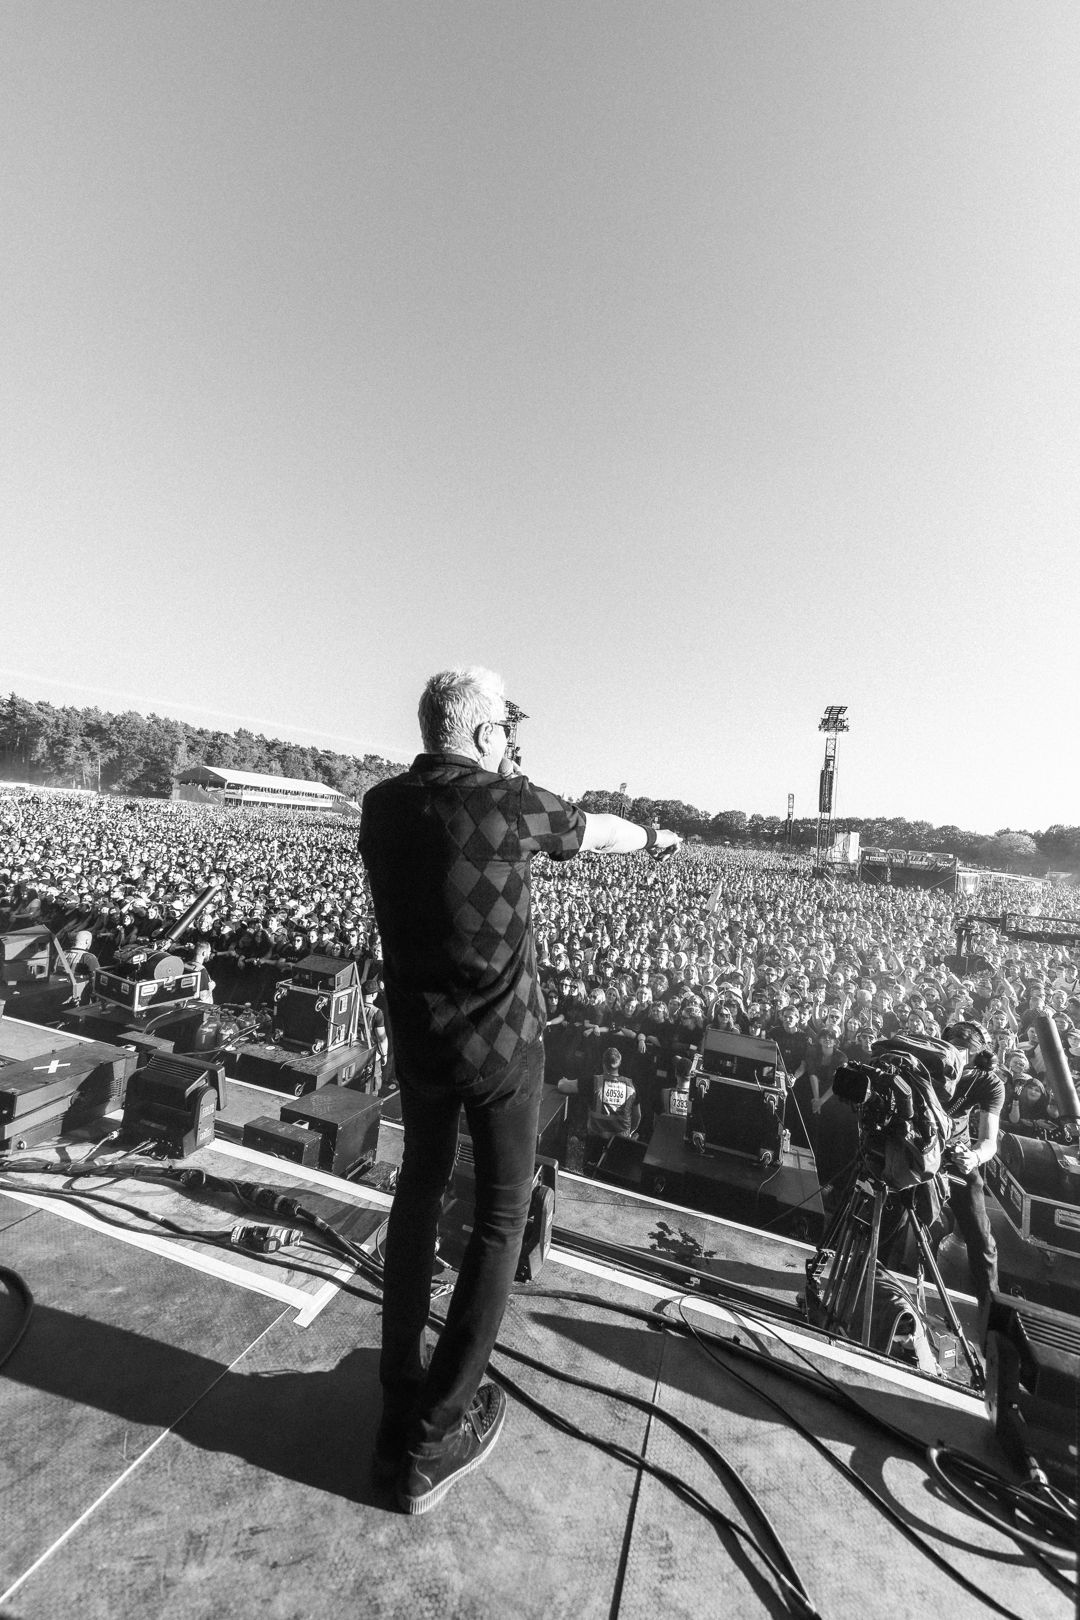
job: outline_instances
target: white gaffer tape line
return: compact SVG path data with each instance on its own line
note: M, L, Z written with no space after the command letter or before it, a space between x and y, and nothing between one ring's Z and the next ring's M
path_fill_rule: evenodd
M971 1414L985 1411L982 1398L944 1384L938 1385L876 1358L870 1366L865 1357L833 1340L827 1343L778 1322L762 1322L757 1312L740 1312L738 1306L727 1307L685 1291L672 1288L566 1252L553 1246L548 1256L551 1260L570 1269L615 1283L652 1298L681 1302L688 1308L766 1337L771 1337L793 1348L834 1363L872 1373L873 1377L935 1402ZM767 1301L762 1303L762 1314L768 1309Z
M345 1261L337 1269L315 1296L309 1298L304 1307L298 1312L294 1325L298 1327L307 1327L338 1292L340 1283L355 1275L356 1268L352 1262Z
M205 1151L209 1153L220 1154L274 1170L280 1173L287 1171L290 1181L297 1181L324 1188L339 1197L344 1194L359 1205L371 1205L381 1208L390 1208L392 1196L373 1188L361 1187L324 1172L260 1152L249 1147L216 1138Z
M13 1199L56 1214L106 1235L158 1254L200 1272L217 1277L298 1310L294 1325L308 1327L336 1294L340 1282L354 1274L356 1268L349 1260L341 1264L314 1295L259 1272L232 1264L216 1256L184 1248L181 1243L104 1223L77 1205L4 1189L4 1193ZM374 1189L356 1187L324 1172L289 1163L289 1179L324 1188L361 1206L389 1208L393 1197ZM281 1172L288 1161L216 1138L208 1151Z
M79 1516L0 1596L0 1605L6 1604L15 1592L61 1547L66 1543L109 1497L119 1489L135 1470L143 1464L163 1441L233 1368L251 1352L274 1324L270 1323L251 1343L245 1346L228 1366L222 1368L220 1374L204 1389L189 1404L140 1454Z
M196 1271L223 1279L303 1312L309 1312L314 1300L310 1294L264 1274L242 1268L211 1254L198 1252L183 1247L182 1243L101 1222L92 1214L76 1205L5 1188L2 1195L93 1229L104 1235L157 1254Z

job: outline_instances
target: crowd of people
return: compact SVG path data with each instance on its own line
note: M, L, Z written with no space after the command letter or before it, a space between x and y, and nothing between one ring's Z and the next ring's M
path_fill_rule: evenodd
M945 891L869 887L815 875L808 867L760 853L688 849L673 867L590 874L586 868L547 871L538 878L538 949L549 1000L548 1064L581 1080L602 1070L604 1053L615 1047L638 1094L644 1134L654 1114L686 1110L682 1079L706 1027L775 1040L794 1091L789 1115L793 1136L815 1146L823 1181L850 1151L850 1110L832 1098L832 1076L845 1061L869 1059L874 1041L895 1034L936 1037L958 1020L972 1017L986 1027L995 1058L1008 1080L1002 1128L1034 1134L1054 1120L1055 1108L1033 1020L1043 1010L1055 1019L1074 1074L1080 1073L1080 946L1010 941L989 924L976 929L967 963L957 963L954 924L959 902ZM979 895L965 899L963 910L991 915L1021 909L1080 922L1080 893L1065 885L1023 886L988 876Z
M657 1114L685 1112L687 1067L707 1027L774 1039L792 1085L792 1136L809 1140L827 1169L849 1113L832 1098L832 1077L843 1061L867 1057L876 1038L897 1033L934 1036L963 1016L983 1023L1008 1086L1002 1128L1035 1135L1054 1123L1055 1107L1033 1021L1040 1011L1054 1017L1073 1071L1080 1074L1080 945L1015 942L988 924L975 928L968 964L956 963L956 911L991 915L1018 910L1074 921L1080 934L1080 890L1063 884L1027 885L988 875L980 892L961 901L943 889L872 887L814 873L803 858L690 844L668 862L640 855L615 864L586 853L567 863L533 860L532 881L537 968L547 1001L546 1075L573 1093L572 1127L591 1141L626 1132L647 1138ZM123 947L168 931L211 884L215 892L180 944L206 961L219 1003L266 1005L276 983L309 953L355 958L375 980L381 948L359 853L356 823L316 815L224 809L102 796L26 795L0 798L0 930L37 920L108 967ZM606 1115L593 1079L614 1073L626 1105Z
M545 1081L573 1101L566 1160L580 1152L602 1174L623 1137L648 1138L663 1114L705 1152L700 1090L691 1083L697 1054L746 1042L783 1086L792 1137L814 1147L822 1195L842 1213L864 1126L835 1092L843 1065L876 1057L880 1037L944 1038L930 1068L910 1069L941 1135L937 1164L913 1183L941 1216L936 1168L984 1310L998 1288L997 1257L980 1171L997 1152L999 1120L1038 1132L1053 1115L1037 1073L1048 1016L1080 1069L1080 953L1068 931L1050 945L969 920L960 957L954 900L943 888L868 887L771 852L686 846L673 830L583 810L514 771L517 712L494 672L476 667L433 674L418 705L423 750L408 771L368 790L359 824L304 816L114 798L0 795L0 930L5 958L14 927L39 924L54 936L75 992L112 963L180 949L207 971L211 996L265 1005L306 955L356 959L369 1010L381 1020L382 1087L398 1089L404 1146L382 1252L381 1409L371 1465L409 1515L427 1513L489 1454L505 1423L506 1393L484 1376L516 1273L531 1203ZM427 1337L441 1211L460 1148L463 1110L471 1139L474 1191L471 1229L437 1343ZM905 1181L891 1181L880 1237L887 1264L906 1220ZM1080 921L1080 895L1050 892L1026 900ZM976 904L1013 903L990 884Z

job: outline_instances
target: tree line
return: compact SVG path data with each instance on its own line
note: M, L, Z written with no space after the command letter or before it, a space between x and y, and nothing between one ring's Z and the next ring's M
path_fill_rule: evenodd
M0 703L0 780L24 780L47 786L75 786L128 795L168 798L178 771L204 764L321 782L358 801L369 786L402 770L402 765L373 754L357 757L255 734L243 728L231 733L198 727L164 716L60 706L28 700L12 693ZM857 831L864 845L949 852L968 862L1032 872L1080 869L1080 827L1055 824L1041 831L1000 829L991 835L901 818L834 818L833 832ZM784 846L787 842L787 823L780 817L727 809L712 814L677 800L630 797L621 790L589 789L579 802L586 811L618 813L640 822L651 821L703 842ZM791 844L802 849L815 844L817 818L795 818L791 828Z
M46 702L32 702L12 693L0 703L0 780L24 780L45 786L80 787L133 796L169 798L177 772L202 764L321 782L358 801L370 785L402 770L402 766L370 753L361 758L263 736L242 728L234 732L214 731L155 714L109 713L96 708L57 707Z
M902 817L881 818L837 817L832 822L833 833L858 832L862 846L941 852L956 855L961 861L1041 875L1048 870L1074 871L1080 869L1080 826L1052 825L1041 831L1002 828L991 834L969 831L952 824L936 826L925 820L912 821ZM788 843L787 824L782 817L727 809L711 814L679 801L633 798L616 790L590 789L579 802L586 811L616 813L640 822L651 821L703 842L784 846ZM805 817L792 820L790 840L792 847L805 849L816 844L817 817Z

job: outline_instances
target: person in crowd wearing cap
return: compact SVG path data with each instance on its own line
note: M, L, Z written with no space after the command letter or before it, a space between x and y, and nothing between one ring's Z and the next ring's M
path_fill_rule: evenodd
M543 1007L537 975L531 911L531 861L540 852L564 861L586 848L603 855L677 847L677 834L583 811L518 774L506 748L521 713L508 703L501 680L485 669L444 670L427 682L418 710L424 750L405 774L371 787L364 797L360 844L380 933L404 1129L404 1154L385 1244L383 1334L380 1367L384 1404L376 1445L376 1466L396 1474L397 1503L412 1515L434 1508L454 1482L483 1461L501 1430L506 1405L502 1391L483 1377L512 1283L531 1197L539 1107L543 1080ZM425 1331L441 1201L452 1174L463 1106L472 1138L476 1177L475 1222L438 1344L427 1360Z
M388 1095L397 1089L390 1066L390 1044L385 1009L385 999L381 982L377 973L372 972L362 981L361 992L369 1032L377 1061L379 1094Z

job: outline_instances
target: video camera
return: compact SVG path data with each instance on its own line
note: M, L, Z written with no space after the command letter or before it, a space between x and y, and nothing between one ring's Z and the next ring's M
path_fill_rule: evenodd
M853 1062L840 1067L833 1076L833 1094L853 1107L859 1119L861 1156L866 1170L898 1192L935 1180L941 1169L944 1149L949 1136L949 1120L937 1096L929 1067L910 1051L888 1049L886 1042L869 1063Z
M841 1067L834 1075L833 1090L837 1097L852 1104L859 1112L861 1129L867 1135L886 1131L897 1124L902 1132L915 1115L910 1084L891 1066L852 1062Z

